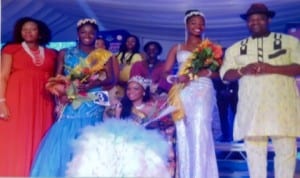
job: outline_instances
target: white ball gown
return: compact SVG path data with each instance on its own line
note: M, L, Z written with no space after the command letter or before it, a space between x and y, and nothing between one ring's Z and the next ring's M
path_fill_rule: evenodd
M68 164L66 174L67 177L146 177L171 178L167 165L169 145L163 136L157 130L146 130L144 127L129 119L125 120L115 119L109 119L95 126L89 126L84 129L79 138L73 141L74 154L73 159Z

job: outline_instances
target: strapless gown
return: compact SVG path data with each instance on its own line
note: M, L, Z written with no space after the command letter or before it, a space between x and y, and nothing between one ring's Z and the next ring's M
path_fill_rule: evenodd
M177 154L177 174L179 178L219 178L213 138L212 127L213 111L216 104L215 92L211 78L201 77L193 81L192 81L181 91L180 96L185 112L185 118L175 122L176 128L177 146L176 150ZM179 50L177 53L177 61L180 67L191 53L190 51Z

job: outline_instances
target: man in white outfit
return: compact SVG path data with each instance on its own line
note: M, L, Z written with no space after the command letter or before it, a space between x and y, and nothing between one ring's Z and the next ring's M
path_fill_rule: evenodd
M268 139L271 139L275 154L275 178L293 178L295 173L297 147L296 143L296 139L300 134L300 101L299 92L297 88L295 77L300 75L300 44L299 40L289 35L269 31L269 24L271 20L275 15L275 11L270 11L264 4L256 3L251 5L246 14L240 15L246 22L251 35L228 48L226 52L224 62L220 70L220 75L225 82L239 80L238 103L234 126L234 140L244 140L247 156L247 160L250 176L252 178L267 178L267 151Z

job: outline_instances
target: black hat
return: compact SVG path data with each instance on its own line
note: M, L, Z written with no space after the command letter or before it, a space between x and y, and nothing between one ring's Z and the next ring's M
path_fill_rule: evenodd
M253 14L265 14L267 17L272 18L275 16L275 12L273 11L268 10L267 6L265 4L261 3L255 3L251 5L251 6L248 10L246 14L241 14L240 16L242 19L247 20L248 17Z

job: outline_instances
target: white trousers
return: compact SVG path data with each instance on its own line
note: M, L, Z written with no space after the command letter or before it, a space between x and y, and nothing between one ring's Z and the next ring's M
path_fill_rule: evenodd
M271 139L275 154L274 162L275 178L293 178L295 170L296 164L296 155L297 151L296 138L294 137L270 137ZM267 178L267 153L268 137L246 137L245 140L245 145L247 156L247 161L249 172L251 178Z

